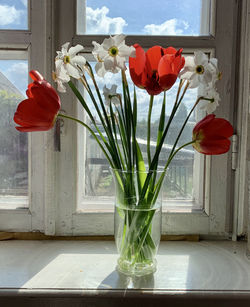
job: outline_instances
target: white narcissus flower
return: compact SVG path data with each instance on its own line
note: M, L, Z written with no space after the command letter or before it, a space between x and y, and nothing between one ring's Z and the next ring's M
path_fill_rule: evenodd
M119 34L104 40L101 45L95 42L91 42L94 44L94 55L97 59L99 63L96 68L100 75L104 75L108 71L115 73L120 69L126 70L125 61L126 63L126 58L131 56L135 56L135 49L133 46L129 47L130 46L125 45L125 35Z
M60 79L62 71L62 67L63 67L67 74L72 77L78 79L81 77L82 73L79 67L77 66L82 66L86 64L86 59L82 56L76 54L78 53L84 49L84 47L80 45L77 45L68 49L70 43L68 42L61 46L62 47L61 51L57 51L57 55L55 60L56 62L56 66L58 69L58 76Z
M205 111L209 114L210 114L216 110L216 109L219 105L220 98L219 94L215 88L213 87L206 87L203 91L203 93L199 96L201 96L207 99L211 99L209 100L204 100L204 99L199 102L200 109Z
M57 60L55 64L56 68L56 70L52 72L52 76L53 80L57 83L57 88L59 92L66 92L66 87L62 84L66 83L70 81L70 77L67 73L67 72L63 66L60 67L60 70L58 66L59 64Z
M103 89L103 93L105 100L105 104L109 107L112 102L115 106L119 106L120 105L120 101L119 96L121 95L116 92L118 86L113 84L109 90L106 86L106 84Z
M92 53L94 56L97 62L96 66L95 64L95 69L98 76L100 77L104 77L105 73L107 72L104 65L104 61L101 59L100 58L98 54L98 50L100 50L102 48L100 44L94 41L91 43L94 45L94 49L93 49ZM113 71L113 73L115 73L119 72L119 70L118 68L114 68Z
M190 57L190 56L185 59L185 64L184 69L180 72L179 76L181 79L185 79L189 81L190 83L189 87L192 88L198 87L201 84L208 84L212 82L213 74L213 70L214 68L209 63L207 55L200 51L196 51L198 52L194 52L194 57Z
M210 69L212 73L213 79L212 77L212 81L213 85L214 85L216 81L220 80L222 77L222 73L219 71L218 66L218 60L215 58L211 58L209 61Z

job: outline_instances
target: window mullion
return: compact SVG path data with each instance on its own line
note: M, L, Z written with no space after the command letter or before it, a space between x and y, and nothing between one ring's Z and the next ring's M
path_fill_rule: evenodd
M77 164L77 127L76 123L68 120L61 120L62 127L61 130L61 152L58 152L56 156L58 165L56 176L56 183L58 187L58 193L56 198L57 202L57 212L55 229L57 234L65 235L69 235L73 234L73 223L72 219L75 211L77 199L77 171L78 173ZM75 1L61 0L57 0L53 2L55 15L54 14L55 40L55 46L56 50L60 50L62 45L66 42L71 42L75 32L75 23L71 21L75 20L76 6ZM66 93L60 94L62 106L61 109L68 115L77 117L77 102L69 87Z

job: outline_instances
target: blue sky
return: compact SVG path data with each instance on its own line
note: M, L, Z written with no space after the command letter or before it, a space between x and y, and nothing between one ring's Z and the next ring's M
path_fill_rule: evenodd
M159 31L159 34L178 35L199 35L200 22L201 0L150 0L146 1L138 0L114 1L108 0L87 0L87 32L99 33L104 32L111 34L109 31L119 30L126 34L155 34ZM0 29L28 29L27 11L27 0L0 0Z
M201 0L149 0L147 1L137 0L115 1L107 0L87 0L87 33L108 34L116 33L135 34L175 35L199 35L200 22ZM27 29L27 0L0 0L0 29ZM0 70L24 95L28 80L28 65L27 61L15 60L4 61L0 59ZM111 87L111 82L118 81L118 75L105 78L108 87ZM145 104L146 95L145 91L139 91L141 105ZM156 109L160 109L162 98L158 96L155 103ZM187 104L191 105L191 99L194 95L190 93L190 99L187 99ZM99 80L101 89L104 84L104 80ZM145 107L141 114L143 116L147 113ZM174 94L170 94L170 99Z
M109 22L111 25L110 29L119 28L123 25L122 32L126 34L158 34L154 32L159 32L159 34L178 35L199 35L200 22L201 0L156 0L152 1L132 0L121 1L101 0L87 0L87 6L93 10L87 10L89 21L87 20L87 33L96 32L97 27L100 32L104 30ZM90 23L95 21L95 25ZM102 19L102 26L100 26Z
M19 29L24 30L28 28L27 7L27 1L29 0L0 0L0 29Z

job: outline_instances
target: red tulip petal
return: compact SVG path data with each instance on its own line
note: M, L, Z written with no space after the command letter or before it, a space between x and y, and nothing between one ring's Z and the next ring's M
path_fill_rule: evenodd
M17 109L14 115L14 120L17 124L24 125L35 125L37 126L42 125L47 125L52 122L56 114L52 113L48 113L46 109L41 108L35 101L34 99L28 99L23 101L19 104Z
M193 130L194 133L197 133L201 128L206 127L206 125L210 123L215 117L215 115L214 114L210 114L208 115L196 124Z
M144 70L146 60L146 56L144 51L142 47L138 44L135 44L134 47L136 50L136 57L130 57L129 60L129 65L133 70L134 68L135 73L138 75L142 74Z
M231 142L227 139L219 139L217 140L207 140L200 143L200 152L204 154L210 155L214 155L223 154L229 151Z
M21 127L17 126L15 127L18 131L23 132L27 132L42 131L47 131L51 129L52 127L53 129L53 125L51 126L43 126L45 127L39 126L40 127L35 126Z
M156 95L160 94L163 90L163 88L158 84L159 83L153 80L146 82L146 86L145 88L150 95Z
M29 74L32 79L32 80L36 81L40 81L44 80L43 76L37 71L35 70L31 70L29 73Z
M57 113L60 108L60 99L59 97L53 88L46 82L45 84L44 82L40 84L36 84L31 89L32 94L37 103L38 104L43 108L44 108L49 112L53 113Z
M204 127L202 129L205 136L213 136L213 135L218 137L221 136L227 138L233 135L233 128L231 124L226 120L222 118L214 118L211 125Z
M143 49L139 44L135 44L134 46L136 50L136 57L129 57L129 64L130 74L131 78L135 85L140 87L144 87L143 80L143 76L145 67L146 57L145 53Z
M215 118L215 114L210 114L198 123L196 125L193 130L193 140L196 142L192 145L196 150L202 153L210 155L221 154L225 153L229 150L230 146L230 140L228 139L233 133L233 128L231 124L226 120L222 118Z
M147 72L151 77L151 74L158 71L158 66L161 59L164 55L164 49L160 46L154 46L150 48L149 48L146 53L146 64Z
M27 90L27 95L30 99L23 100L18 106L16 111L14 115L14 120L19 126L16 127L16 129L23 132L36 131L44 131L48 130L52 128L54 124L56 116L60 108L60 99L53 87L45 80L39 72L35 71L31 71L30 75L34 81L31 85L30 83Z
M169 47L164 50L164 54L176 54L177 50L173 47Z

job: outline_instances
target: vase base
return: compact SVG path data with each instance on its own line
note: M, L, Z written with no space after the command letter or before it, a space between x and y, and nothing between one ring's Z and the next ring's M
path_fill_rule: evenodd
M155 259L151 261L139 263L131 263L130 261L119 258L117 264L117 270L122 273L129 276L138 276L138 277L147 275L152 274L156 271L157 263L156 259Z

